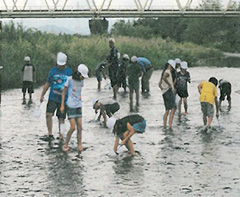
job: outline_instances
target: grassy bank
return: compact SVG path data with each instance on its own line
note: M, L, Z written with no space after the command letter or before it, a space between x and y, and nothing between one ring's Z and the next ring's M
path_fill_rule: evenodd
M16 32L11 35L7 32L2 32L1 53L1 64L4 68L2 71L2 85L3 89L21 87L20 78L22 66L24 65L23 58L27 55L31 57L32 62L35 66L37 71L37 85L43 85L50 69L55 65L57 52L61 51L68 54L68 65L76 68L81 63L87 64L92 74L95 68L100 62L104 60L109 52L108 38L104 36L93 36L87 37L64 35L55 35L27 30L27 31ZM134 55L147 57L152 63L155 69L161 69L168 59L174 59L178 57L182 60L189 62L189 66L206 66L205 59L220 59L222 55L221 51L214 49L206 48L189 43L180 44L158 38L154 38L147 40L138 38L122 37L114 37L116 41L116 47L121 54L127 53L130 56Z

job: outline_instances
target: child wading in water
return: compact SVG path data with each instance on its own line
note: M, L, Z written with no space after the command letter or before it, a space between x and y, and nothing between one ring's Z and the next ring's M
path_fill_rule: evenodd
M137 115L130 115L120 119L116 121L113 128L113 132L116 136L115 144L114 145L114 149L115 153L118 153L118 147L125 145L126 147L129 151L131 156L133 156L136 154L133 145L133 141L132 143L131 138L134 134L135 133L144 133L145 131L146 126L146 122L144 118L142 116L135 114ZM123 142L119 143L119 139L123 140L121 141Z
M89 77L88 76L88 69L84 64L80 64L77 69L72 76L68 78L64 86L64 88L62 94L62 101L60 109L62 113L64 110L64 103L67 90L68 92L68 96L66 104L67 104L67 112L68 118L70 122L70 128L67 134L66 141L63 147L63 151L69 151L69 146L68 146L71 136L75 129L75 128L77 124L77 132L78 150L81 151L83 150L82 145L82 100L81 98L82 88L84 85L84 79Z

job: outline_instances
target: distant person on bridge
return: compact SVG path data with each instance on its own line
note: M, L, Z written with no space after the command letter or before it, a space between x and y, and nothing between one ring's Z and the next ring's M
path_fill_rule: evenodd
M209 82L205 81L201 82L198 87L198 90L200 94L200 98L201 108L203 115L203 122L205 127L204 130L207 131L207 130L210 126L213 119L214 113L214 104L215 102L216 110L216 116L218 119L219 115L219 108L217 96L217 90L216 86L218 85L218 81L215 77L211 77L208 81Z
M173 79L172 72L175 68L175 61L173 60L168 60L168 62L166 63L164 68L158 85L161 90L162 90L162 94L164 102L165 108L165 112L163 118L163 125L165 129L167 126L167 121L169 113L170 111L169 122L169 131L173 130L172 129L172 125L174 116L176 109L175 94L176 92L174 87L174 83Z
M67 55L61 52L60 51L57 55L57 65L53 68L50 71L48 75L47 80L43 88L40 99L40 102L43 102L45 93L46 93L50 86L49 100L48 98L48 100L46 112L46 120L48 131L48 140L52 140L54 139L52 131L53 124L52 119L52 117L56 110L56 116L58 117L59 123L59 139L63 139L63 136L60 131L60 124L63 124L66 117L66 110L62 113L60 110L62 98L62 93L64 86L65 82L66 82L68 77L72 75L73 72L72 69L66 66L67 59ZM67 100L67 95L66 98Z
M224 102L226 96L228 101L228 106L230 109L231 105L231 83L225 80L221 79L219 81L220 96L219 101L219 108L221 108L221 104L223 100Z
M139 57L137 58L137 62L141 67L142 71L142 75L141 84L142 85L141 90L142 88L142 93L148 93L150 92L150 88L149 81L153 72L153 67L151 63L147 58L143 57Z
M108 63L107 65L109 72L109 76L111 83L111 85L113 89L113 97L116 101L117 97L117 89L118 91L117 82L117 77L119 66L119 61L120 55L115 47L115 40L112 38L110 38L109 41L110 53L108 57L107 58Z
M70 124L70 128L68 131L65 143L63 147L63 151L69 151L69 142L73 132L74 132L76 126L77 124L77 133L78 151L82 151L83 150L82 145L82 89L84 86L84 79L89 77L88 76L88 68L84 64L80 64L77 69L73 74L72 76L68 77L63 89L62 96L61 108L60 109L61 113L64 113L65 109L65 101L66 95L68 92L68 97L66 102L67 108L67 113Z
M31 102L32 96L33 92L34 94L33 82L34 82L36 78L35 73L35 68L30 62L30 58L31 57L27 56L25 57L24 58L25 63L24 66L22 68L22 88L23 98L23 102L25 102L26 98L26 92L27 90L29 94L29 98Z

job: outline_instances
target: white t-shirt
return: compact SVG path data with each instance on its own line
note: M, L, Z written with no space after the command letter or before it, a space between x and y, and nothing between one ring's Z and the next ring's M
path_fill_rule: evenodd
M173 88L173 82L172 75L170 69L166 69L164 74L167 73L168 73L169 76L167 78L168 82L172 85L170 87L162 78L162 85L161 83L162 87L162 94L163 94L168 91L172 86Z
M28 81L33 82L33 77L34 67L31 65L25 65L23 68L23 81Z
M82 88L84 85L84 81L82 80L80 81L72 79L72 76L68 77L66 82L64 86L68 87L68 94L67 103L66 103L69 108L77 108L82 107L82 100L81 98Z

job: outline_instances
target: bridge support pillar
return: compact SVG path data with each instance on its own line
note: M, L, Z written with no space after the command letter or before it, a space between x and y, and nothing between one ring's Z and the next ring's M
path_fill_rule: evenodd
M91 34L107 34L108 32L108 26L109 22L104 18L105 19L93 19L89 20L89 27Z

